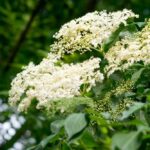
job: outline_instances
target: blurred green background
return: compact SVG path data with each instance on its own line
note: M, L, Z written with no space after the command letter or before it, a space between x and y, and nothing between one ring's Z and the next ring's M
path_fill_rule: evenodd
M45 119L44 115L43 115L34 111L32 115L20 114L18 113L15 108L11 108L7 105L8 101L7 98L11 80L15 77L16 73L20 72L22 67L26 65L31 61L32 61L36 64L42 60L42 58L46 56L49 50L49 46L53 41L52 35L65 23L72 19L77 18L83 15L88 12L96 10L100 11L104 9L110 11L120 10L124 8L132 9L136 13L140 15L140 21L150 17L150 0L14 0L16 1L8 0L0 0L0 150L5 150L9 149L14 150L20 150L25 149L31 145L38 143L44 137L49 134L49 120Z

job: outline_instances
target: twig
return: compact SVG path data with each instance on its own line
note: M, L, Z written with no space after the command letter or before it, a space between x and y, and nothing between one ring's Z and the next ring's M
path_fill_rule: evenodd
M25 39L30 28L32 23L33 23L34 20L41 8L45 5L46 1L47 0L39 0L37 4L33 10L33 11L29 20L26 25L24 29L21 33L17 42L16 43L16 44L13 48L9 50L11 53L8 59L6 66L4 68L3 73L9 72L7 71L10 69L11 65L14 61L14 60L17 55L17 53L18 53L21 46Z

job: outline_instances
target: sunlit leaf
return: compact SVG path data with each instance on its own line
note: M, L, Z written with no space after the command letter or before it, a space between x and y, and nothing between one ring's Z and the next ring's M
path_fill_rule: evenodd
M53 133L57 133L64 125L64 120L57 120L51 123L51 130Z
M128 133L123 133L119 132L121 133L116 133L112 138L112 149L115 150L117 149L115 148L119 148L121 150L137 150L139 147L141 143L140 139L139 141L139 136L140 132L138 131L133 131Z
M144 106L144 103L136 102L134 102L127 110L123 111L122 116L118 119L123 120L127 118L136 111L140 109Z
M144 70L144 68L141 68L141 69L134 73L132 76L131 80L135 82L139 79Z
M87 121L85 115L86 114L80 113L75 113L70 115L69 115L65 121L65 126L64 126L67 133L69 139L71 138L76 134L83 130L87 125Z

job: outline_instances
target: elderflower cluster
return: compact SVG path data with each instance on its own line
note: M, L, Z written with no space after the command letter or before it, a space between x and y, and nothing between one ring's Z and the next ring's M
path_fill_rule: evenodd
M94 49L100 47L102 44L119 26L122 22L125 26L127 24L127 20L130 18L138 17L138 15L135 15L132 11L125 9L124 10L110 13L107 13L105 10L100 12L94 11L96 12L86 14L86 15L80 18L71 21L62 26L62 27L54 36L54 37L57 41L53 42L55 43L51 45L51 51L63 54L66 53L71 54L76 51L78 51L82 53L86 51L91 51L94 47Z
M121 24L128 25L128 19L130 18L139 17L129 10L125 9L122 11L107 13L106 11L89 13L82 17L78 19L73 20L62 27L54 36L56 40L51 46L51 51L48 55L48 57L42 60L40 64L36 65L31 63L20 73L15 77L11 84L11 89L9 92L9 100L10 104L14 106L18 105L18 109L21 111L27 111L34 101L35 99L37 103L36 107L39 109L43 107L53 111L61 109L61 112L67 109L64 105L65 109L62 107L64 103L63 98L65 98L65 104L69 99L73 98L72 101L68 102L68 108L75 104L74 101L74 97L83 96L85 93L90 91L92 87L96 85L96 82L103 82L104 76L100 71L100 63L101 59L93 57L80 63L72 64L74 63L68 64L63 63L62 57L66 54L71 54L77 51L81 53L95 49L100 48L105 41L109 38L112 33L116 31ZM108 60L110 67L108 65L106 70L109 71L112 65L116 64L122 57L115 61L115 59L112 50L110 50L110 54L106 53L106 59ZM136 37L135 46L142 39L144 42L144 37L148 38L147 29L145 29L146 31L143 30L141 36L139 36L139 41ZM89 101L83 100L75 101L78 103L87 102ZM121 50L116 48L116 54L121 54L117 51ZM134 49L133 42L132 41L130 46ZM123 41L121 41L120 45L122 45ZM130 40L126 39L127 43ZM143 41L143 47L145 46L144 43ZM126 49L125 45L124 47L125 51ZM117 47L119 47L119 43Z
M31 104L33 99L36 99L38 101L37 106L38 109L42 106L46 107L46 106L49 102L50 101L55 101L60 98L70 98L72 97L81 95L81 85L87 84L85 91L89 91L90 90L92 86L94 86L96 82L101 82L104 78L102 73L100 73L99 68L100 59L98 58L92 58L81 63L75 64L62 64L62 66L58 66L54 64L57 60L57 56L55 59L48 59L50 58L54 58L54 54L50 54L48 58L43 60L39 65L35 65L31 63L20 73L18 74L11 84L11 89L9 93L9 100L12 105L17 105L18 103L18 109L21 111L26 111L29 107Z
M136 62L143 61L143 62L145 65L150 63L150 19L149 21L145 27L142 31L137 33L132 37L127 37L124 39L120 41L116 42L116 43L105 55L105 57L108 61L108 67L107 65L105 69L106 71L108 76L110 75L117 70L124 70L131 66Z

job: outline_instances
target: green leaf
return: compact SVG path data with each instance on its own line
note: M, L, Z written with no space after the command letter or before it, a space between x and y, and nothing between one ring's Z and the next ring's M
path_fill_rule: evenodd
M54 135L51 135L47 137L43 140L40 142L41 143L37 145L27 149L28 150L44 150L44 149L50 141L51 140L57 136L57 134L52 134Z
M54 133L60 132L59 131L64 125L64 120L57 120L51 123L51 131Z
M71 150L71 148L70 148L68 143L62 143L62 150Z
M146 100L150 102L150 95L147 95L146 98Z
M139 135L141 133L138 131L133 131L129 133L116 133L112 138L112 149L115 150L117 148L119 148L121 150L137 150L139 147L141 143L139 139Z
M136 24L139 28L143 28L146 24L146 22L135 22L135 26Z
M127 92L123 95L125 95L125 97L132 97L136 95L136 93L132 92Z
M69 139L71 138L76 134L82 131L87 125L87 121L85 115L86 114L80 113L75 113L70 115L66 118L65 123L65 125L64 126L67 133Z
M138 31L136 25L133 23L128 24L127 26L125 26L122 24L120 24L119 28L114 32L110 35L108 39L106 39L102 45L102 47L103 51L107 52L112 45L120 38L124 38L126 36L132 36L133 34L134 33Z
M107 52L110 47L116 42L119 36L119 33L123 30L124 26L124 25L121 24L119 28L114 32L112 33L108 39L106 39L102 45L102 47L103 51Z
M132 106L128 108L130 109L123 111L122 115L119 119L119 120L123 120L129 117L131 114L140 109L144 106L144 103L139 102L135 102L131 105Z
M121 37L119 38L124 38L126 36L130 36L130 37L134 35L133 33L137 32L138 31L136 25L133 23L129 24L128 25L124 27L123 31L121 31L119 35Z
M131 80L135 82L139 79L144 70L144 68L141 68L141 69L135 72L132 76Z
M0 91L0 95L3 96L8 96L8 91L7 90L5 91Z
M81 135L80 141L83 145L84 143L84 146L88 149L89 148L93 148L98 146L95 140L94 139L94 138L91 133L87 130L86 129L84 133L83 131L82 137Z

